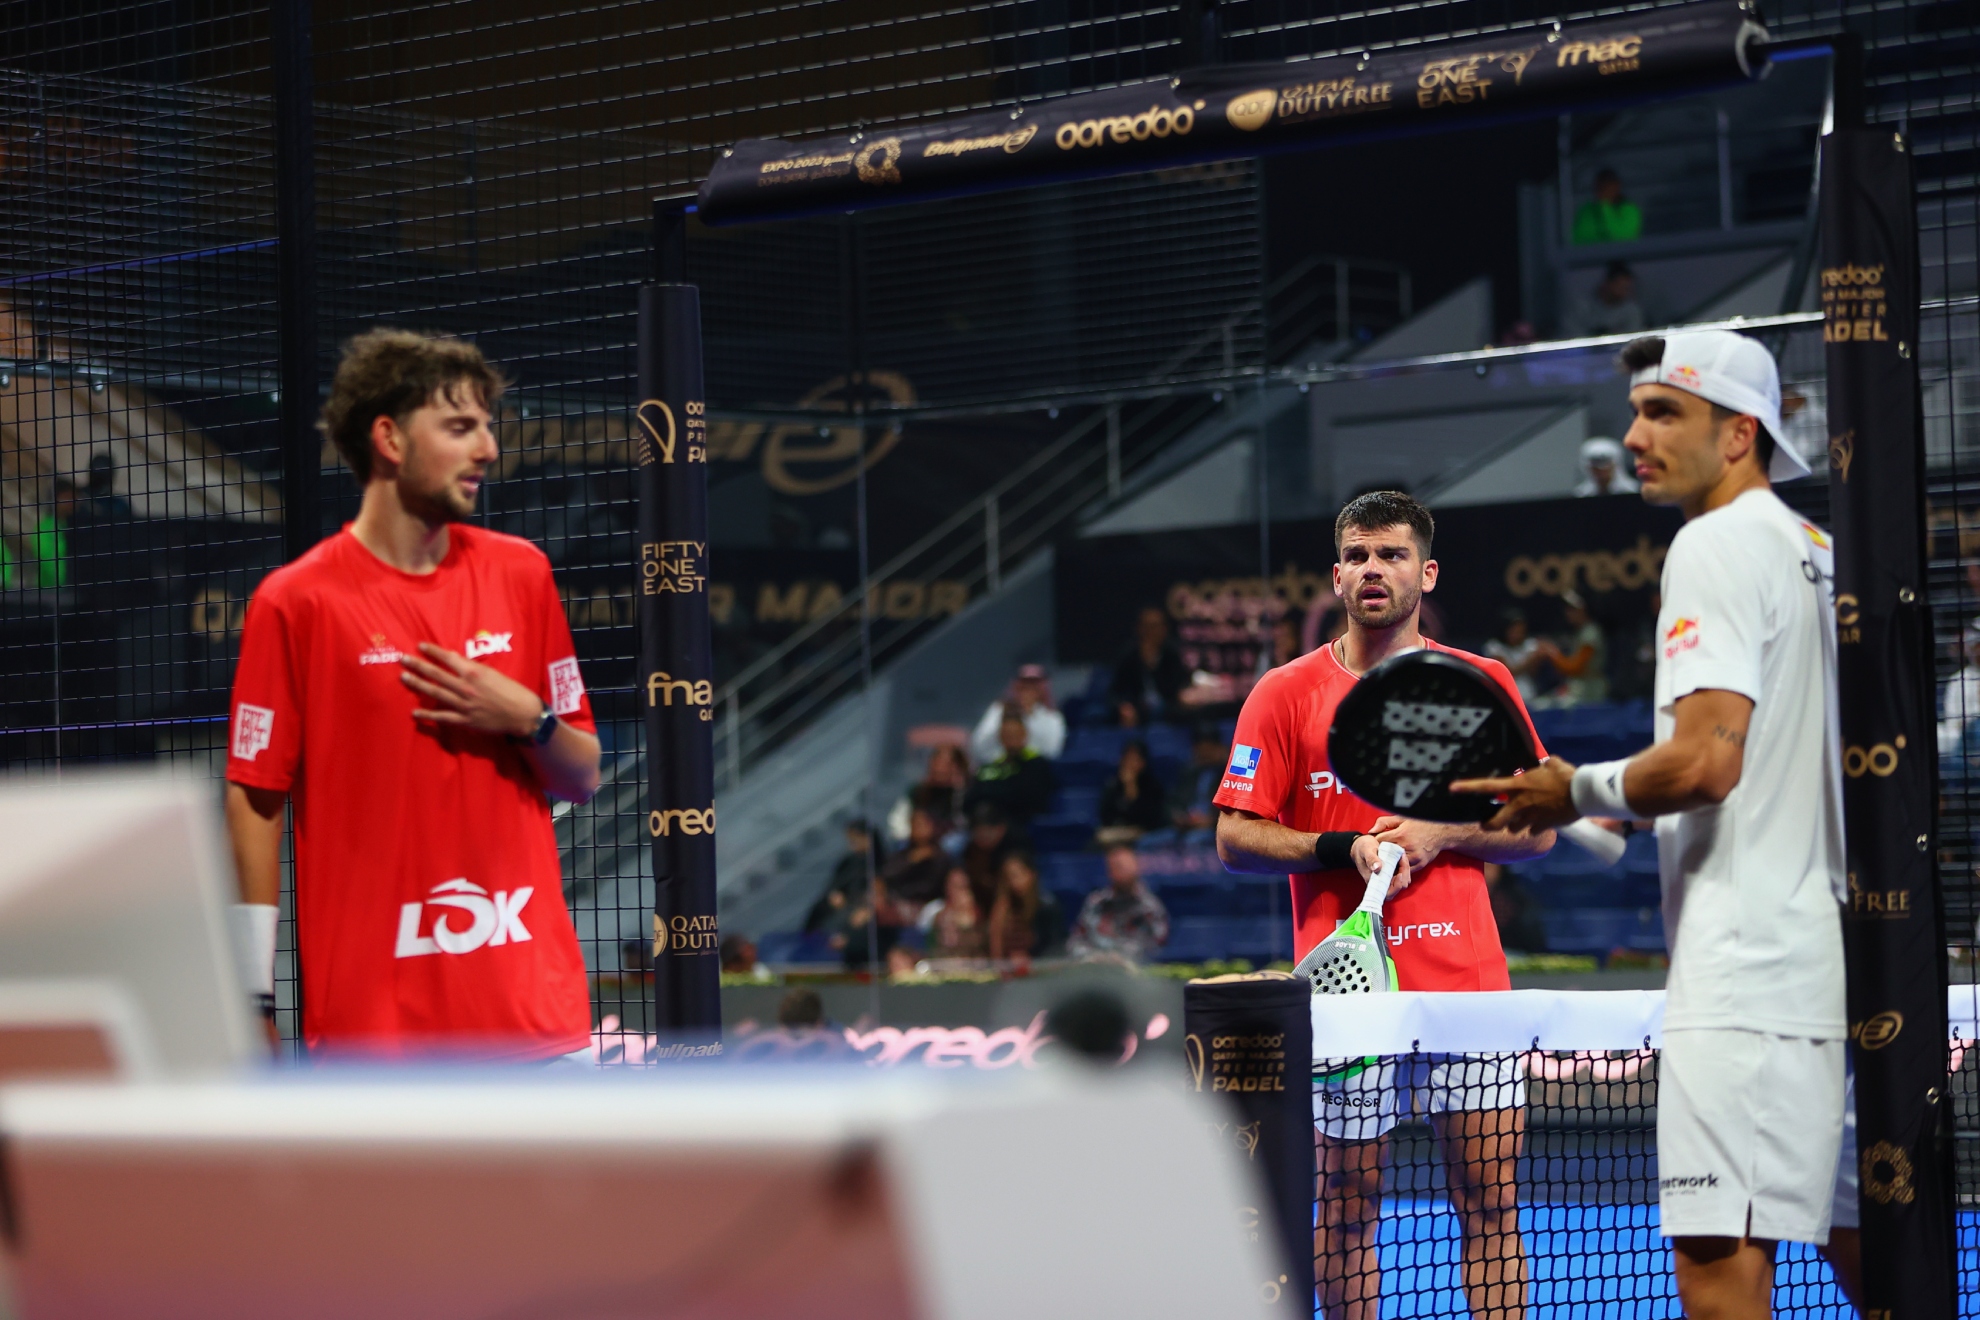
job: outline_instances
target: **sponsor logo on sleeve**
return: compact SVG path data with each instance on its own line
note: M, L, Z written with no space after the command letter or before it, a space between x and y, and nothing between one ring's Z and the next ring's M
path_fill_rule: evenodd
M1695 648L1699 642L1700 622L1694 618L1678 618L1663 635L1663 654L1666 659L1671 659L1681 652Z
M467 640L464 646L463 653L468 660L477 660L487 655L512 652L513 632L492 633L484 628Z
M242 703L236 703L231 753L237 759L253 761L259 753L270 745L274 715L273 709Z
M1231 777L1248 780L1254 779L1262 756L1262 749L1241 744L1234 744L1232 758L1227 772Z
M490 947L529 941L534 937L521 921L522 911L534 893L531 885L493 893L461 877L436 885L426 900L403 904L397 932L395 959L444 954L459 955ZM448 918L457 912L466 914L466 924L451 925Z
M585 691L576 657L569 657L549 663L548 670L550 685L550 705L553 712L561 717L579 712Z

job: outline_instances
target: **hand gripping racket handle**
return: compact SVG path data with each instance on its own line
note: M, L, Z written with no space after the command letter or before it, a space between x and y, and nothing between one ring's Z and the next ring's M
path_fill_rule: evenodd
M1394 843L1384 842L1378 845L1378 866L1367 882L1367 889L1358 910L1366 910L1379 916L1386 899L1389 887L1397 867L1404 855L1404 850Z
M1606 865L1613 865L1622 857L1626 849L1626 839L1585 819L1579 819L1563 827L1558 831L1559 835L1575 842L1594 855Z

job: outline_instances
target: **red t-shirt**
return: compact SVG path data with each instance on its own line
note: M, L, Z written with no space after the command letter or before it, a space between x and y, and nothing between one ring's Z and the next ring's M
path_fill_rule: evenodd
M528 686L572 726L593 729L567 622L544 554L522 539L456 524L444 562L430 575L411 575L386 565L346 529L264 580L249 604L234 685L228 779L241 785L290 792L294 808L297 917L306 1043L388 1055L460 1049L486 1057L547 1057L584 1048L590 1037L589 995L583 961L562 893L560 862L547 801L527 759L503 737L415 721L422 700L402 683L399 656L428 641L490 666Z
M1382 812L1345 790L1331 774L1325 748L1335 708L1357 680L1335 658L1333 645L1325 646L1266 674L1247 697L1237 725L1232 758L1213 801L1305 832L1368 831ZM1480 861L1447 850L1385 906L1384 919L1401 989L1435 991L1509 990L1510 982ZM1297 958L1336 929L1360 902L1366 886L1354 868L1290 875ZM1425 640L1425 646L1477 664L1499 682L1526 716L1512 675L1501 663Z

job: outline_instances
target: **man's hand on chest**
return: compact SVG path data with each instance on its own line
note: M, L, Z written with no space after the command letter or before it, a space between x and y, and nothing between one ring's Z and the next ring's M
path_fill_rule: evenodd
M545 707L538 693L492 666L431 643L420 643L417 654L401 655L402 682L425 703L413 712L414 718L430 724L463 727L510 738L529 737L535 730Z

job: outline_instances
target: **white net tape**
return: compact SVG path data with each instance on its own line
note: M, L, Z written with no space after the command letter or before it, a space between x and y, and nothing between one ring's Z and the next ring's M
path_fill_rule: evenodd
M1662 1044L1663 991L1575 991L1515 990L1500 992L1397 992L1388 994L1314 997L1311 1004L1315 1058L1330 1059L1354 1056L1542 1050L1548 1052L1657 1049ZM1948 997L1951 1038L1968 1043L1980 1036L1980 985L1951 986Z

